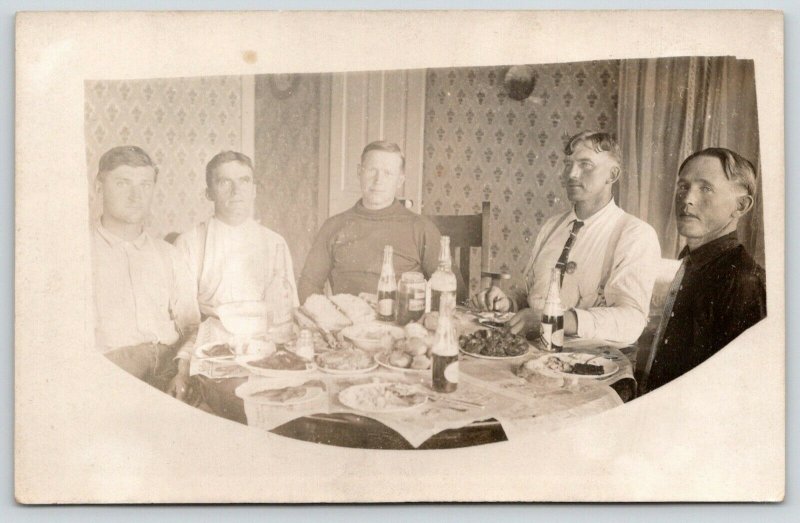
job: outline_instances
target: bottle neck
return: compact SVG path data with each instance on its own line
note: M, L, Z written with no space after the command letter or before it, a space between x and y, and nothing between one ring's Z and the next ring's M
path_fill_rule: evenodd
M557 268L552 270L551 277L547 297L545 301L546 304L551 303L555 304L560 305L561 302L560 297L560 272Z

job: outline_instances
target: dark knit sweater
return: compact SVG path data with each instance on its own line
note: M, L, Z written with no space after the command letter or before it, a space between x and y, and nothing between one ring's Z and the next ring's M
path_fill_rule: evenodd
M427 280L437 268L439 250L440 234L435 225L427 218L411 212L396 200L390 207L375 211L366 209L360 201L352 208L327 220L320 230L308 255L298 283L298 292L301 303L312 293L322 293L326 280L330 280L333 293L347 293L356 295L361 292L375 293L381 270L384 245L392 245L394 250L394 269L398 278L403 272L412 271L422 272Z

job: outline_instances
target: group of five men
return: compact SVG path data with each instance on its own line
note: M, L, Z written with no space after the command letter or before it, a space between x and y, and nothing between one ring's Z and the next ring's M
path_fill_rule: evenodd
M189 362L198 324L224 303L270 299L264 294L279 264L294 285L292 261L284 238L253 220L256 189L252 160L240 152L224 151L207 162L206 195L214 204L214 216L177 237L174 246L144 231L159 169L141 147L121 146L110 150L101 157L95 184L104 210L93 232L93 265L97 344L109 359L132 374L184 400L189 386ZM647 323L656 267L661 257L659 240L652 226L618 208L611 193L621 174L621 150L610 134L586 131L573 137L566 143L563 180L572 209L547 220L536 239L523 276L527 293L508 294L493 286L472 297L473 307L516 312L509 325L513 332L528 335L537 331L552 268L561 270L565 334L635 344ZM691 155L679 168L675 205L678 231L687 241L649 356L642 391L652 390L692 369L766 315L764 273L736 239L736 224L753 206L756 185L753 165L730 149L710 148ZM292 298L296 305L329 284L333 293L376 292L384 245L393 245L396 272L419 271L428 279L437 268L440 233L430 220L407 209L395 198L404 181L405 158L397 144L378 140L365 146L358 169L362 198L350 209L326 220L317 234Z

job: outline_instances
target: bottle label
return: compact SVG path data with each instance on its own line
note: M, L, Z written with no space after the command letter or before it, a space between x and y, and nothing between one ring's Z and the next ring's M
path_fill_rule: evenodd
M378 312L380 316L392 316L394 307L394 299L383 299L378 301Z
M564 329L560 329L553 332L551 336L551 341L550 345L554 348L558 349L563 348L564 334Z
M457 358L456 360L449 364L447 366L444 371L444 376L445 380L451 383L458 383L459 379L459 362Z
M544 344L544 348L547 350L551 350L552 346L553 330L552 332L553 325L546 323L542 323L542 340Z
M424 289L414 289L409 299L408 306L409 311L424 311L426 304L426 294Z

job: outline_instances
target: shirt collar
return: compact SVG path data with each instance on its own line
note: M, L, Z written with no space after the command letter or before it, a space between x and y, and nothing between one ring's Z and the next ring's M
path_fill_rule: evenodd
M738 239L736 231L732 232L707 243L690 252L688 245L684 247L679 256L679 259L687 258L687 264L697 267L701 267L717 257L724 252L737 247L740 243Z
M211 220L220 228L224 230L233 231L239 231L246 230L250 228L256 224L255 219L249 218L240 224L238 225L230 225L221 220L214 215Z
M109 246L113 247L127 243L132 245L138 249L143 248L147 242L148 236L144 229L141 234L135 239L131 241L120 238L104 227L100 221L98 220L96 227L98 233Z
M583 222L584 226L589 225L597 221L599 221L615 212L618 208L613 197L606 205L591 216L582 220L578 218L575 212L575 207L573 206L565 222L569 227L576 220Z

